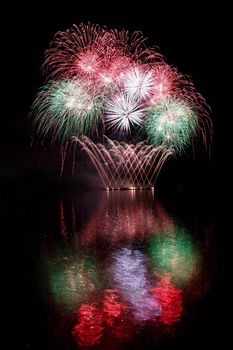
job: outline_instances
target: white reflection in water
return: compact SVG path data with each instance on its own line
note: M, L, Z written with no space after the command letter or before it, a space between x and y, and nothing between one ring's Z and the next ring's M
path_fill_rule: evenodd
M131 305L134 317L138 320L143 321L149 320L154 318L160 314L160 308L158 303L155 298L150 292L151 287L147 275L144 256L139 250L134 250L124 247L114 253L113 258L113 262L111 268L111 270L113 281L116 287L122 295L126 302L127 302Z

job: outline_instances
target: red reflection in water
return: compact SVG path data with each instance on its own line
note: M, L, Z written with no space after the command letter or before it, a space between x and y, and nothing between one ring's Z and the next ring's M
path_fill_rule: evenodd
M68 231L66 225L65 219L65 215L63 202L61 199L60 204L60 227L61 233L64 238L64 240L67 240L68 236Z
M106 290L103 298L102 298L97 307L96 303L90 304L82 304L80 308L78 309L77 314L78 323L74 327L72 333L77 344L83 346L92 346L98 343L98 342L103 335L103 331L106 330L105 334L110 334L119 340L128 339L132 337L135 328L131 318L128 314L129 310L129 306L118 301L119 297L114 290ZM104 342L109 341L106 338Z
M114 290L106 290L106 294L103 299L103 307L104 321L110 326L112 326L116 318L120 316L126 307L116 300L120 298L116 295L116 294Z
M132 322L132 317L130 317L130 307L125 303L119 302L119 297L116 292L117 291L111 290L106 290L105 293L106 293L102 301L103 308L104 320L108 328L112 335L120 340L130 339L134 332L135 328Z
M132 319L128 316L127 318L126 316L123 318L117 318L112 327L112 334L120 340L124 340L131 339L133 336L135 332L135 325L136 324L132 323Z
M103 199L97 209L93 214L81 233L80 239L82 244L85 245L96 241L96 238L111 242L116 242L120 240L133 240L138 239L143 240L150 234L160 234L164 232L164 230L171 231L174 225L173 221L167 214L158 201L154 202L152 196L151 200L146 201L141 192L133 193L133 191L127 191L124 193L116 191L116 192L103 195Z
M103 298L99 301L98 306L96 303L88 304L82 304L77 313L78 322L74 327L72 333L77 344L83 346L92 346L98 343L98 341L103 337L101 341L104 345L108 340L104 334L109 338L110 333L111 335L111 339L122 341L132 338L135 333L135 322L130 306L120 301L120 298L115 290L109 289L105 291ZM171 282L170 276L164 275L155 288L151 289L151 294L156 298L156 302L160 305L160 316L156 315L151 321L154 323L160 322L167 326L180 321L181 314L183 309L182 304L182 293L181 289L174 287ZM107 348L111 348L110 343Z
M161 311L159 319L162 323L166 325L170 325L176 322L180 321L181 314L183 309L182 304L182 290L173 286L171 280L170 276L164 275L159 282L156 287L151 290L152 293L156 298L161 307Z
M92 346L96 344L102 336L102 332L104 328L102 327L102 323L103 319L102 310L98 308L95 304L82 304L77 313L78 318L79 322L74 327L72 333L75 339L77 344L84 346Z

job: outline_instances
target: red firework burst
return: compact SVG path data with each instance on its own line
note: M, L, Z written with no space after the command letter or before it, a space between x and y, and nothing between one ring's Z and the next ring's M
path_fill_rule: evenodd
M44 73L50 78L64 79L71 78L81 73L86 74L86 73L95 72L100 63L100 58L103 57L110 38L110 36L106 30L98 25L85 24L81 24L78 26L74 25L69 29L57 32L47 51L46 49L44 63L42 68Z

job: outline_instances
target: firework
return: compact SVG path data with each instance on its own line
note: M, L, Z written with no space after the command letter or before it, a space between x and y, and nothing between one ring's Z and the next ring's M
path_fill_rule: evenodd
M156 146L161 145L179 152L182 152L190 144L195 133L198 125L198 121L196 113L192 109L184 100L176 99L170 99L156 105L148 110L144 128L149 142Z
M121 54L117 55L113 53L109 58L108 62L105 62L99 70L97 76L97 82L102 88L103 92L107 88L107 92L109 91L110 93L113 89L119 91L119 87L127 69L131 66L131 62L129 58L125 56L121 56ZM108 88L111 87L111 89Z
M178 72L175 68L168 65L162 62L157 64L153 67L153 75L154 81L152 101L153 103L157 103L168 99L174 96L184 97L184 99L190 99L190 95L195 95L195 89L192 83L189 78Z
M152 185L164 161L171 155L181 154L189 147L195 145L195 139L202 142L209 152L211 143L212 123L209 114L209 109L204 98L197 92L190 78L168 64L156 48L147 46L147 41L141 32L136 31L131 34L126 30L111 29L88 23L73 26L66 30L57 33L45 53L45 59L42 68L48 82L39 92L32 107L31 113L35 130L41 139L50 139L52 144L59 143L62 147L61 174L62 172L68 143L75 139L87 153L97 170L105 187L126 187L135 187L144 188ZM95 145L93 140L106 140L105 136L110 136L114 135L115 140L108 139L107 143ZM119 143L119 140L127 138L127 142ZM83 137L89 136L92 140L88 140Z
M152 70L145 71L145 72L140 69L137 66L129 71L124 75L124 90L131 95L135 95L138 99L147 99L152 95L155 84L155 83Z
M129 133L132 126L137 126L142 124L144 115L143 112L144 111L143 106L135 95L124 93L119 94L119 95L111 97L106 103L105 111L106 117L106 124L115 130L117 130L123 133Z
M86 152L99 174L104 188L108 189L123 188L136 189L149 188L153 187L154 183L165 160L172 155L171 151L159 146L157 147L149 146L142 142L137 144L128 144L123 142L113 141L105 136L106 145L100 144L96 144L87 137L83 137L81 138L74 138L74 141L79 143L84 151Z
M84 134L89 134L97 130L98 124L100 118L101 104L100 98L93 93L89 87L79 80L65 80L61 81L52 81L45 85L38 94L36 99L32 107L32 112L35 116L34 123L36 131L45 138L50 135L52 143L59 141L61 144L69 140L72 136L76 136Z
M104 87L116 82L124 71L128 68L131 62L131 54L125 55L123 48L124 44L119 42L119 39L114 32L109 31L105 28L101 28L99 25L81 24L78 26L74 25L69 29L63 32L58 32L45 54L45 60L43 66L43 70L48 78L65 79L69 78L83 77L93 84L97 83Z
M119 31L115 29L109 31L112 37L112 41L118 52L125 56L130 58L132 62L140 63L153 64L156 62L162 62L163 60L162 55L158 51L158 50L152 47L147 47L146 42L147 38L145 38L141 31L136 31L131 34L126 30Z
M45 53L45 58L43 66L43 71L49 78L64 79L75 77L79 74L83 74L86 75L95 73L98 69L101 63L101 58L104 54L105 49L109 40L109 35L106 35L106 30L98 25L85 24L81 24L78 26L74 25L65 31L60 31L56 33L55 37L51 43L49 48Z
M152 101L155 102L168 99L169 98L173 95L179 95L180 91L180 77L175 69L171 68L169 65L165 64L159 64L154 67L154 79L153 94Z

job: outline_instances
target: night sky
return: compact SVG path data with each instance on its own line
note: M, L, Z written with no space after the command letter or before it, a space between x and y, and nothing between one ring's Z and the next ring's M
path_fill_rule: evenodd
M9 106L1 116L1 142L4 148L3 158L11 168L8 151L8 146L30 143L30 123L28 119L28 112L38 89L44 82L40 69L43 61L44 53L57 31L67 29L74 23L78 24L90 22L105 25L110 28L127 29L131 32L139 29L147 37L149 45L157 46L162 54L166 57L169 64L178 68L180 72L190 75L197 89L206 99L212 110L211 116L214 126L212 154L212 162L225 160L220 170L217 164L217 170L221 177L222 169L226 163L227 152L226 121L228 117L224 100L226 89L226 83L229 69L227 61L227 45L228 29L227 10L213 5L208 8L198 5L175 6L165 5L161 6L143 5L126 8L122 5L89 5L72 5L76 2L67 2L66 6L51 6L41 3L34 5L14 7L13 15L11 10L5 14L9 19L7 31L9 38L5 54L10 64L9 74L10 92L8 96ZM26 171L22 168L22 172Z
M2 14L5 19L5 30L2 35L7 35L7 46L3 51L9 65L7 72L9 72L7 93L8 106L2 110L0 125L0 167L1 213L7 221L6 227L10 229L10 238L15 233L9 223L11 216L10 210L15 208L15 221L19 217L18 208L20 200L29 189L38 190L53 186L56 190L59 161L58 150L44 150L38 145L30 149L31 133L28 112L39 87L44 83L40 69L43 61L44 52L58 30L64 30L75 24L91 22L117 29L140 30L148 39L149 44L159 47L159 51L166 57L169 64L178 68L180 72L190 75L197 89L206 99L212 110L211 117L214 125L212 155L210 160L202 153L199 157L179 159L166 165L159 180L159 191L169 206L176 210L176 202L180 201L179 210L184 210L184 216L191 210L201 211L203 215L215 215L218 246L219 273L217 291L207 309L209 313L206 317L207 323L205 345L215 344L215 340L224 341L227 331L223 331L226 314L225 310L228 302L225 298L228 283L226 270L228 251L225 236L232 234L226 224L228 219L226 199L230 182L228 171L230 161L229 134L230 130L227 126L232 116L227 110L226 93L229 88L227 84L231 69L227 59L229 55L228 24L228 11L223 5L219 8L212 3L209 8L193 3L186 2L186 5L172 7L166 2L161 7L143 2L126 7L126 3L110 2L106 5L83 3L66 1L49 7L41 2L33 2L29 5L14 5ZM17 198L14 206L8 203L14 194ZM18 250L15 255L17 262L21 258ZM21 316L16 314L17 322ZM19 225L19 231L24 230ZM215 332L215 338L210 337Z

